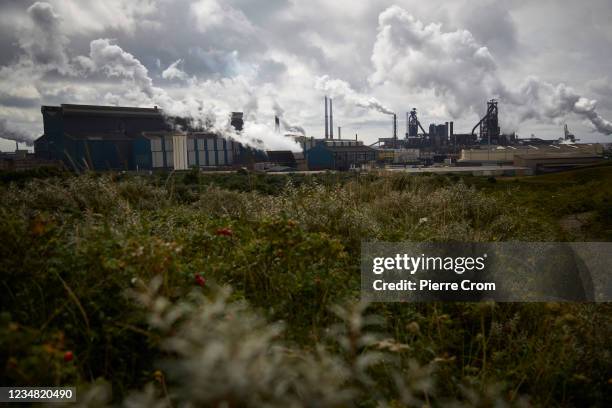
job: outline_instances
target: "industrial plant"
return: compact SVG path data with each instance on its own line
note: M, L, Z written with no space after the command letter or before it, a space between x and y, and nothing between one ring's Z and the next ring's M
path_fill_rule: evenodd
M207 129L187 118L169 117L158 107L146 108L79 105L41 106L45 133L34 142L34 154L19 150L11 154L4 153L0 158L0 168L17 170L40 166L61 165L74 171L95 170L149 171L198 169L211 171L244 168L272 172L286 171L363 170L383 168L398 171L470 172L474 174L532 174L550 172L599 163L606 159L602 144L580 144L565 124L563 137L558 140L545 140L534 138L519 138L514 134L502 134L499 123L499 102L494 99L487 101L483 116L468 133L456 133L453 121L429 124L426 129L420 121L415 107L406 113L406 129L403 137L399 136L397 114L392 115L390 137L382 137L369 146L355 137L343 138L340 125L334 135L333 99L324 96L324 133L321 138L292 133L283 136L292 139L301 147L301 151L272 151L251 147ZM243 112L233 112L227 120L236 133L243 132L244 120ZM274 131L280 134L280 118L275 116Z

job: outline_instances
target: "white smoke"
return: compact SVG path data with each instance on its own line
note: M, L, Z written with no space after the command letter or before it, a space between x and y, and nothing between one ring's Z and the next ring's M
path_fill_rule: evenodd
M505 107L507 115L503 126L507 128L511 123L531 119L559 121L571 112L589 120L597 131L607 135L611 134L611 123L595 112L596 101L585 98L564 84L554 85L530 76L515 92L505 85L499 77L496 63L487 47L478 42L468 30L443 31L441 23L424 24L399 6L391 6L379 15L378 32L371 59L375 70L369 79L371 86L392 84L409 92L413 90L433 90L435 94L443 99L446 109L455 118L469 111L481 112L485 100L498 97ZM343 89L342 84L335 84L338 88Z
M287 132L286 134L290 135L294 135L305 136L306 134L305 129L302 127L297 125L291 124L285 119L284 114L285 110L279 105L277 101L274 101L273 108L276 116L279 120L283 128Z
M363 107L369 109L373 109L382 113L391 115L395 113L380 103L376 98L372 97L371 97L364 101L360 101L356 102L357 106Z
M90 42L90 53L89 57L82 56L75 59L76 63L86 72L100 72L111 78L119 78L132 80L137 85L140 90L148 96L152 97L157 93L163 92L163 90L154 88L152 79L149 77L147 68L136 58L131 54L125 51L119 46L111 43L110 39L98 39Z
M408 91L421 90L433 90L437 96L443 97L447 109L453 117L458 117L471 107L478 106L485 100L499 93L500 83L497 77L495 62L487 48L478 43L469 31L463 30L444 32L440 23L433 23L426 25L398 6L392 6L382 12L379 16L378 32L371 59L375 70L368 80L372 86L383 85L387 83L393 84Z
M377 111L384 114L392 115L394 112L385 106L375 98L366 96L356 91L345 81L338 79L331 79L327 74L317 78L315 88L324 92L334 98L339 98L360 107Z
M503 96L504 101L512 105L519 121L531 119L559 121L567 115L573 113L588 120L597 132L607 135L612 135L612 123L599 115L596 111L597 101L583 97L573 89L563 84L554 85L534 77L528 77L516 92L506 91Z
M573 112L574 112L587 118L598 132L608 135L612 135L612 122L605 119L598 114L595 110L596 105L596 101L582 97L573 105Z
M163 89L155 86L145 66L135 57L107 39L100 39L90 42L90 56L82 56L75 59L78 63L80 70L86 74L101 73L110 78L120 78L134 83L144 96L139 102L144 105L155 105L160 107L166 115L171 116L188 118L197 123L207 124L207 129L225 138L231 138L246 145L260 149L269 150L277 149L299 151L301 147L291 139L275 133L274 129L264 123L259 122L257 113L258 105L254 91L249 92L249 100L245 106L246 110L244 129L238 133L229 123L230 111L221 110L211 106L205 107L203 103L191 97L180 99L173 98ZM172 64L176 68L180 60Z
M17 129L12 128L8 123L6 119L0 118L0 138L14 141L27 144L28 146L32 146L34 142L34 137L33 137L27 133Z

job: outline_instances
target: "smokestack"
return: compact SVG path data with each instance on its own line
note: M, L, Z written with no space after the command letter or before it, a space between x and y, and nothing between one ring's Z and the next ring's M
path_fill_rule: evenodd
M454 145L454 123L452 120L450 123L450 140Z
M16 145L16 152L19 150L18 141L15 141Z
M397 115L395 114L393 114L393 136L394 140L397 140Z
M342 127L338 126L338 139L341 139L341 128Z
M355 137L355 141L358 141L358 135L356 132Z
M330 136L329 134L330 139L333 139L333 101L331 97L329 100L329 117L330 125L329 123L330 129Z
M445 122L445 136L444 140L447 141L449 140L449 122Z
M327 139L329 138L328 127L328 98L329 97L325 96L325 139Z

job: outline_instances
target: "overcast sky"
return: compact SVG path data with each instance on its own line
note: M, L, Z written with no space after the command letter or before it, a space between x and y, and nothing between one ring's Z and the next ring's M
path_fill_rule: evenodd
M159 105L170 113L223 121L229 111L244 111L253 126L247 129L255 137L266 138L275 113L280 113L286 128L303 128L308 136L323 136L323 95L334 96L334 126L341 126L344 138L357 134L368 141L392 135L390 112L398 112L400 136L405 132L405 112L416 106L422 125L454 120L456 133L468 133L485 111L487 98L498 97L503 131L517 131L520 136L560 137L564 122L583 141L612 141L612 35L612 1L527 0L397 1L299 0L51 0L44 2L0 0L0 133L12 138L32 138L43 134L40 106L66 103L141 106ZM0 150L12 150L15 143L0 139Z

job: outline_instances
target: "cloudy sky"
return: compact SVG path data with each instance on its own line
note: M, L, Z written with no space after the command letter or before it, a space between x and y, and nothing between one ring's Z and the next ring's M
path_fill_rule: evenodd
M517 131L520 136L559 137L565 122L582 141L612 141L612 32L612 3L608 0L571 1L567 0L462 0L450 2L441 0L350 1L346 0L52 0L46 1L0 0L0 137L26 140L43 134L40 106L66 103L141 106L159 105L171 113L224 122L228 111L245 111L251 125L247 130L254 137L267 137L275 112L281 114L285 128L304 129L309 136L323 136L323 95L334 96L334 124L342 127L342 136L356 135L369 141L391 135L391 118L386 112L398 112L401 134L405 133L405 112L416 106L423 126L454 119L456 132L468 133L484 112L487 98L499 97L503 131ZM0 139L0 150L12 150L15 143Z

